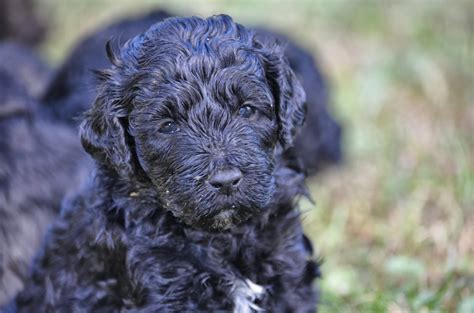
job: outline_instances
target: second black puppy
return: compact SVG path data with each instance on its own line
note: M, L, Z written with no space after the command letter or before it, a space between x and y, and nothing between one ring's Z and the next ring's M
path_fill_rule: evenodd
M0 239L0 307L9 301L23 286L23 281L27 278L32 260L41 244L42 239L48 227L58 213L62 199L78 186L89 165L74 133L70 128L39 119L35 113L35 109L38 105L28 91L34 89L25 80L25 76L34 77L42 77L42 72L36 70L37 59L27 51L14 45L0 44L0 55L15 55L16 59L10 59L9 62L24 61L17 64L0 65ZM17 76L11 76L14 67L20 70Z
M127 43L116 56L109 46L109 55L114 67L100 74L102 80L97 99L81 127L82 144L97 162L97 174L92 184L64 208L60 219L53 228L31 278L15 303L19 311L92 312L172 312L219 311L250 312L261 309L270 312L310 312L315 310L316 296L312 283L317 273L317 265L312 260L301 226L299 214L292 204L303 188L303 173L286 165L293 162L285 155L304 120L304 94L278 44L260 43L251 31L223 15L209 18L180 18L168 19Z

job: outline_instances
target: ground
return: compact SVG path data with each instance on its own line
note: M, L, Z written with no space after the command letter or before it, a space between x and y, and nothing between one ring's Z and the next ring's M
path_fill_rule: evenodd
M343 166L329 169L308 183L316 205L302 200L305 229L317 246L318 255L324 256L321 312L474 312L474 2L430 0L409 1L305 1L209 1L43 0L44 10L48 11L52 29L51 38L42 46L42 52L52 64L58 64L79 36L115 18L154 7L168 9L181 14L205 16L218 13L227 13L246 25L269 25L294 37L316 54L331 83L333 112L343 122L345 129L344 143L346 158Z

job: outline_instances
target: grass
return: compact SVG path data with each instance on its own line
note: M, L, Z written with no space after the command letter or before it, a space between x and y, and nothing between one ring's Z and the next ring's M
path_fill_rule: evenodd
M332 85L334 112L345 125L344 141L346 160L341 167L329 169L308 183L317 204L301 201L306 231L316 244L318 254L324 257L321 312L474 312L474 30L474 5L469 1L420 0L416 1L268 1L141 1L44 0L53 25L51 39L43 46L43 52L52 63L58 63L79 36L117 17L142 11L151 7L165 8L184 15L207 15L226 12L247 25L269 25L292 36L316 54Z

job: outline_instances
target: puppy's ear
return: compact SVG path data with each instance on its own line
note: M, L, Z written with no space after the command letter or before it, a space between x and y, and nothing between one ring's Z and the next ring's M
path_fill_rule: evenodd
M96 161L105 166L116 171L120 176L127 177L133 172L132 168L130 147L128 147L126 137L126 131L119 115L112 108L114 103L110 103L106 96L100 95L97 99L92 109L86 113L86 117L80 127L80 132L81 142L84 148Z
M293 141L296 135L304 123L306 114L306 96L302 86L291 69L288 61L284 55L284 49L277 43L263 44L263 60L266 78L271 88L275 102L275 106L279 127L279 138L285 150L293 146Z
M127 138L128 117L129 109L127 108L130 101L130 93L126 91L126 87L121 85L120 76L117 72L121 64L119 60L114 56L109 43L107 43L107 52L111 61L115 67L110 70L95 72L100 82L100 86L97 97L91 109L85 113L85 117L80 127L80 132L81 142L85 150L100 164L115 171L122 177L127 177L133 173L132 155Z

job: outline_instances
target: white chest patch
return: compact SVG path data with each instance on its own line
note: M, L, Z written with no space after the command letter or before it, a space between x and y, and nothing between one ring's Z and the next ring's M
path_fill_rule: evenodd
M251 280L247 279L243 280L237 279L233 282L232 291L234 302L234 313L244 313L263 312L263 310L255 304L255 301L263 297L265 291L263 287L252 282Z

